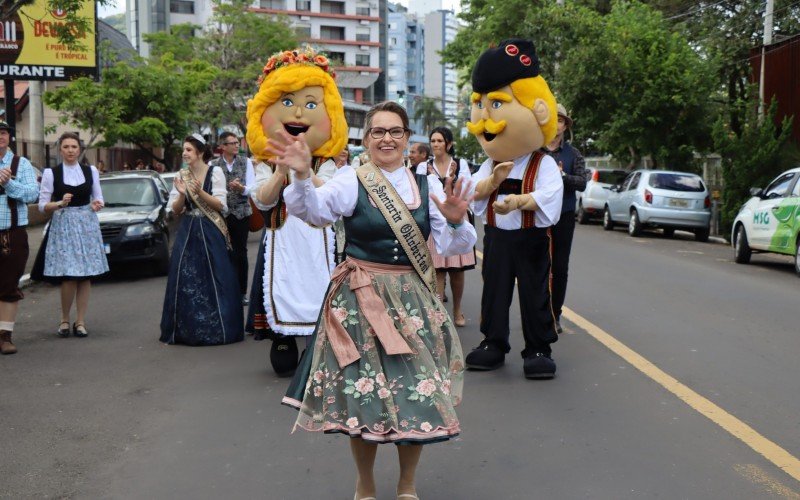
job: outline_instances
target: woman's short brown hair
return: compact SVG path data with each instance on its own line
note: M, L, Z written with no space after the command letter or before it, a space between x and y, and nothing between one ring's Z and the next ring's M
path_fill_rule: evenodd
M389 112L396 114L402 119L403 127L407 130L409 130L409 118L405 108L393 101L384 101L373 106L367 113L365 118L364 133L363 139L366 139L372 126L372 120L375 114L382 111Z

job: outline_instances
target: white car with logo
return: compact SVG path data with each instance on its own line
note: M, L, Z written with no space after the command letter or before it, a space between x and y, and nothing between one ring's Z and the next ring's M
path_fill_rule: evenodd
M748 263L753 252L770 252L794 256L795 271L800 275L800 167L783 172L769 184L766 189L752 188L750 193L754 196L742 206L733 223L731 240L733 245L735 263Z

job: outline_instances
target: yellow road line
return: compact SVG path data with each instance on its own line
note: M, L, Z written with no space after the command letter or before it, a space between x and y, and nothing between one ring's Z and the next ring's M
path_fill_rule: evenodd
M565 306L561 315L578 326L599 342L654 381L676 396L692 408L738 439L796 480L800 482L800 460L778 445L759 433L751 427L665 372L600 328ZM483 252L476 250L477 257L483 261Z
M720 407L683 384L625 345L600 328L573 311L565 307L562 315L585 331L599 342L654 381L679 398L692 408L721 427L795 479L800 482L800 461L784 449Z

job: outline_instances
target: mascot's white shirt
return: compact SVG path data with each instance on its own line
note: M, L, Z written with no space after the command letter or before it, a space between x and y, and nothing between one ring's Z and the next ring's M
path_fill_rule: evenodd
M546 228L554 225L559 221L561 213L564 186L558 167L553 158L545 154L541 161L532 196L539 207L535 210L535 226L539 228ZM522 215L519 209L504 215L495 212L496 228L508 230L520 229L522 224ZM532 153L513 159L514 165L508 176L509 179L522 179ZM472 177L473 186L491 175L493 167L493 159L487 159ZM482 200L472 201L473 210L476 215L481 216L485 225L489 198ZM497 201L502 201L506 195L498 195Z

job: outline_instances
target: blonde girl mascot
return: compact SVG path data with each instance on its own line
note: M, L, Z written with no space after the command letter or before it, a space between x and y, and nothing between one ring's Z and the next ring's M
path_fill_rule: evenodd
M334 267L334 234L330 226L314 227L287 213L282 191L294 180L288 168L275 167L267 150L268 139L285 133L295 137L303 134L313 153L313 184L318 187L335 174L336 168L333 158L346 146L348 132L342 100L334 80L335 76L328 58L308 47L280 52L271 56L265 65L256 95L247 104L247 141L256 161L256 186L251 197L264 216L265 227L252 286L247 329L259 338L271 338L270 362L278 376L291 376L298 365L298 351L296 337L307 337L313 333L319 311Z

